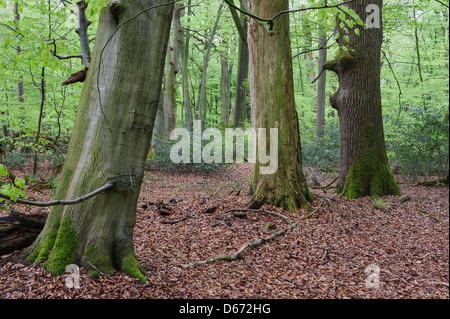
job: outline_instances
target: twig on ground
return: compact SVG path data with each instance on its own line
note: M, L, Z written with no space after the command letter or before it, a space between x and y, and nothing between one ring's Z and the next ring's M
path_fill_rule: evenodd
M419 213L421 213L428 216L437 222L441 223L445 222L437 218L431 214L425 211L426 210L418 209Z
M234 253L230 255L219 255L215 257L203 260L180 265L181 268L187 268L191 266L196 266L214 262L222 260L229 261L233 261L242 258L242 253L250 247L256 247L272 240L288 231L293 229L299 225L293 222L287 217L281 214L273 212L266 211L262 211L250 209L231 209L225 212L227 213L237 211L249 211L268 214L280 217L287 222L289 226L278 231L267 237L262 238L255 241L251 241L247 242L243 245Z
M307 215L302 218L303 220L311 218L312 216L318 212L323 205L326 200L322 198L318 207L313 211Z

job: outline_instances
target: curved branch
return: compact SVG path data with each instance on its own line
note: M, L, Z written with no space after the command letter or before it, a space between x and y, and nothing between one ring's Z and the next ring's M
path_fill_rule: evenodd
M28 205L42 207L46 207L60 205L71 205L80 203L97 195L113 187L115 185L111 182L107 182L106 184L94 191L88 194L82 196L78 198L71 200L58 200L47 202L36 202L23 199L19 199L13 200L10 196L0 193L0 198L6 199L6 200Z

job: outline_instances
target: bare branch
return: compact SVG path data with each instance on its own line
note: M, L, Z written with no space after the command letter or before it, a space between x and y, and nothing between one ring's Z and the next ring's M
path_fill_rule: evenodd
M0 193L0 197L9 201L13 201L19 203L27 205L42 207L45 207L61 205L71 205L80 203L97 195L111 188L115 185L111 182L107 182L106 184L94 191L88 194L72 200L58 200L47 202L36 202L23 199L19 199L13 200L10 196Z

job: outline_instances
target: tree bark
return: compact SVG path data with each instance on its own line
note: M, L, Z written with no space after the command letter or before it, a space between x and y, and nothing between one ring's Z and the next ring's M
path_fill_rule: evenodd
M0 256L25 248L31 245L43 228L48 214L43 213L39 213L27 215L22 214L12 211L9 216L4 217L0 217Z
M188 61L189 57L190 37L190 17L192 13L191 10L191 0L189 0L187 6L188 6L187 11L187 24L184 43L182 43L181 55L182 65L181 69L182 75L183 105L184 103L186 129L191 133L193 129L193 121L192 108L190 100L189 91L189 82Z
M55 275L64 273L67 265L74 263L91 270L90 263L106 275L118 270L145 281L145 273L135 255L133 243L133 231L135 223L137 202L144 173L144 168L161 91L161 87L173 8L173 4L166 4L165 0L143 0L138 2L129 0L114 1L101 11L93 57L86 81L84 85L68 152L58 188L55 195L56 199L74 198L91 191L108 182L112 182L114 187L77 205L52 208L44 228L33 244L24 251L21 257L31 264L44 259L44 268Z
M176 128L177 120L176 86L176 77L180 70L179 63L182 42L181 21L181 13L180 6L176 3L174 6L172 21L173 43L169 45L167 69L166 83L165 108L165 114L167 117L166 124L167 136L170 136L171 132Z
M40 90L40 109L38 121L38 125L37 132L35 138L35 146L37 147L39 141L42 121L44 108L46 97L46 92L45 88L46 84L45 79L45 67L42 67L41 73ZM38 152L36 148L34 152L33 169L33 176L37 176L37 163L38 157L37 159Z
M303 173L302 163L298 116L295 105L291 46L289 22L289 15L285 14L275 20L273 28L274 34L270 35L251 18L248 28L248 38L250 57L250 86L253 128L257 131L260 127L268 130L272 128L278 128L278 168L275 174L261 175L262 166L259 155L257 155L252 182L253 200L249 207L256 208L264 203L268 203L294 212L299 213L301 208L308 208L308 201L312 199ZM250 0L249 4L253 12L260 17L270 17L289 8L288 0L273 1L269 0ZM269 140L265 149L270 149Z
M327 48L325 47L326 41L326 33L323 26L319 26L319 34L320 32L319 41L319 46L323 48L319 50L318 68L319 76L318 80L317 97L317 102L316 125L316 135L318 138L322 138L324 134L323 130L325 125L325 104L326 82L326 72L322 72L323 70L323 65L326 61L327 57Z
M231 84L232 64L230 64L226 58L220 58L221 65L221 75L220 84L221 106L221 122L226 124L229 120L230 111L231 107Z
M349 41L345 40L346 32L340 29L340 20L338 24L340 53L334 60L326 63L323 69L335 71L339 78L339 89L330 99L331 104L338 112L340 123L341 146L340 159L340 177L337 184L337 191L350 198L355 198L368 195L373 196L380 196L388 194L399 195L400 191L389 166L385 144L382 115L380 83L381 62L380 64L383 31L381 21L380 28L360 29L360 37L352 29L347 36ZM366 7L375 4L380 10L380 20L382 20L382 0L357 0L347 5L359 15L362 20L366 21Z
M249 70L249 52L247 40L246 38L244 42L241 38L239 42L238 65L238 69L236 89L234 110L233 114L233 118L234 128L242 128L245 120L245 112L247 104L246 102L248 89L247 85Z
M89 44L88 32L88 28L92 22L87 19L86 14L86 9L88 5L85 0L81 0L76 3L78 10L78 21L79 25L75 31L78 34L80 39L81 55L83 62L85 68L89 68L89 65L91 60L91 56Z
M199 111L198 116L198 120L202 120L202 128L206 117L206 86L207 72L210 54L214 38L218 27L221 14L222 14L223 5L222 3L219 7L216 18L215 23L211 32L209 40L203 62L202 75L199 93L198 103L197 107Z
M234 128L242 128L244 123L247 104L246 101L248 89L247 85L249 69L249 56L247 36L248 23L247 16L238 12L235 8L229 5L229 7L231 14L239 35L239 42L238 61L237 76L235 96L235 101L231 111L231 118ZM243 9L242 2L239 7ZM234 4L234 0L230 2Z

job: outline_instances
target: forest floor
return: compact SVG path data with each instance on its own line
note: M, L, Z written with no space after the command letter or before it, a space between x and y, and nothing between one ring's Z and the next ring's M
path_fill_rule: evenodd
M139 201L135 234L135 251L143 267L147 272L147 284L120 273L110 276L101 275L97 279L88 277L86 269L81 268L81 289L65 288L65 275L54 277L44 271L39 263L31 266L14 263L13 259L17 252L0 257L0 299L15 298L108 298L130 299L134 298L195 299L333 299L347 298L412 299L449 299L449 188L445 186L417 186L401 176L397 176L404 197L387 196L377 200L366 198L351 200L342 198L331 190L311 189L314 200L311 204L311 211L299 216L268 205L263 206L262 211L278 212L299 225L263 245L244 250L241 260L220 261L184 268L180 265L224 255L231 255L247 242L266 237L287 227L286 221L280 216L248 211L236 214L229 209L244 208L249 200L247 193L252 170L251 163L233 165L217 172L207 173L168 171L147 169ZM311 168L306 168L310 185L316 180L322 185L328 185L337 173L324 173ZM368 288L365 283L369 275L364 271L371 263L379 267L379 288ZM52 200L52 190L34 191L27 188L26 193L38 200ZM14 205L23 213L32 213L40 209ZM23 171L14 171L17 177L28 173Z

